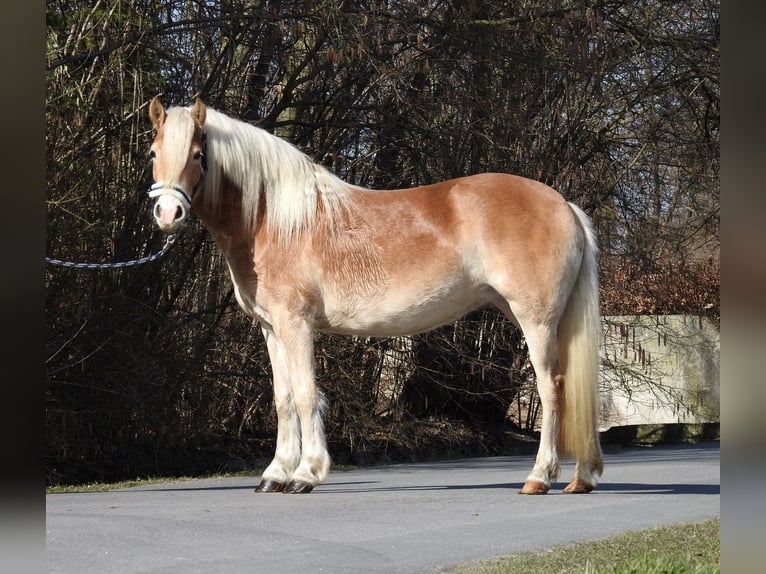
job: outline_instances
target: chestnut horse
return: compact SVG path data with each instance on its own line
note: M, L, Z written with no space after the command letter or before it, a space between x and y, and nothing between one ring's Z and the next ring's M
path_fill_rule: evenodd
M542 411L540 443L536 461L520 493L545 494L558 476L560 455L576 458L573 480L563 490L569 493L590 492L604 468L598 434L599 311L596 243L591 222L583 212L545 184L512 175L486 173L409 189L379 192L346 183L288 143L256 127L209 108L198 98L192 107L165 107L156 96L150 104L149 115L156 132L151 148L154 181L149 193L156 201L152 213L163 232L178 231L192 208L225 255L239 305L260 323L271 362L278 427L274 458L263 473L257 492L307 493L328 476L330 464L322 418L324 399L315 382L314 331L365 336L396 336L422 332L455 320L477 307L493 304L523 331L536 376Z

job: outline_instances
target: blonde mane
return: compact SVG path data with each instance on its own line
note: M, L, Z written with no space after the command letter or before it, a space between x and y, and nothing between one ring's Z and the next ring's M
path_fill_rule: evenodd
M265 222L281 241L288 241L313 230L317 223L320 202L324 213L323 221L333 224L349 208L351 186L312 161L308 156L289 143L255 126L235 119L208 107L206 111L205 131L207 139L207 155L208 172L205 177L205 201L214 208L223 200L221 193L224 187L224 178L242 191L242 214L246 230L253 232L257 220L262 196L266 207ZM178 125L179 133L186 133L189 128ZM188 123L192 122L191 115L187 114Z

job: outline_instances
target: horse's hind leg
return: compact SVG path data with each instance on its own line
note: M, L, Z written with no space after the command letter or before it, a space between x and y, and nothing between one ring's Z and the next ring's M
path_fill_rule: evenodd
M597 481L593 471L595 464L589 460L584 462L577 460L575 468L574 477L564 489L563 492L570 494L574 494L589 493L596 487Z
M538 393L541 401L542 413L542 422L539 448L534 466L520 492L522 494L546 494L550 488L551 483L557 479L559 472L559 458L557 450L557 440L563 378L558 369L557 339L555 329L539 325L526 326L522 322L521 326L527 340L530 357L536 376Z

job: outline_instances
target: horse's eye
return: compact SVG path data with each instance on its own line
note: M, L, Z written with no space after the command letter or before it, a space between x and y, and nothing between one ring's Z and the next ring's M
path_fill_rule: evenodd
M149 155L149 159L150 161L154 160L156 156L156 152L154 150L150 150Z
M202 157L202 155L201 151L196 151L193 155L193 159L196 161L200 161Z

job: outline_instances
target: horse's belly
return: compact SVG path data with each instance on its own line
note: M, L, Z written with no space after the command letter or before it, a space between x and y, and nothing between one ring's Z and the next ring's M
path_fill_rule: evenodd
M426 331L456 320L473 309L492 302L494 291L488 288L459 285L450 288L435 289L430 291L414 293L404 292L390 292L380 297L362 299L351 297L328 298L325 302L323 312L317 321L317 328L326 332L364 336L393 336L406 335Z

